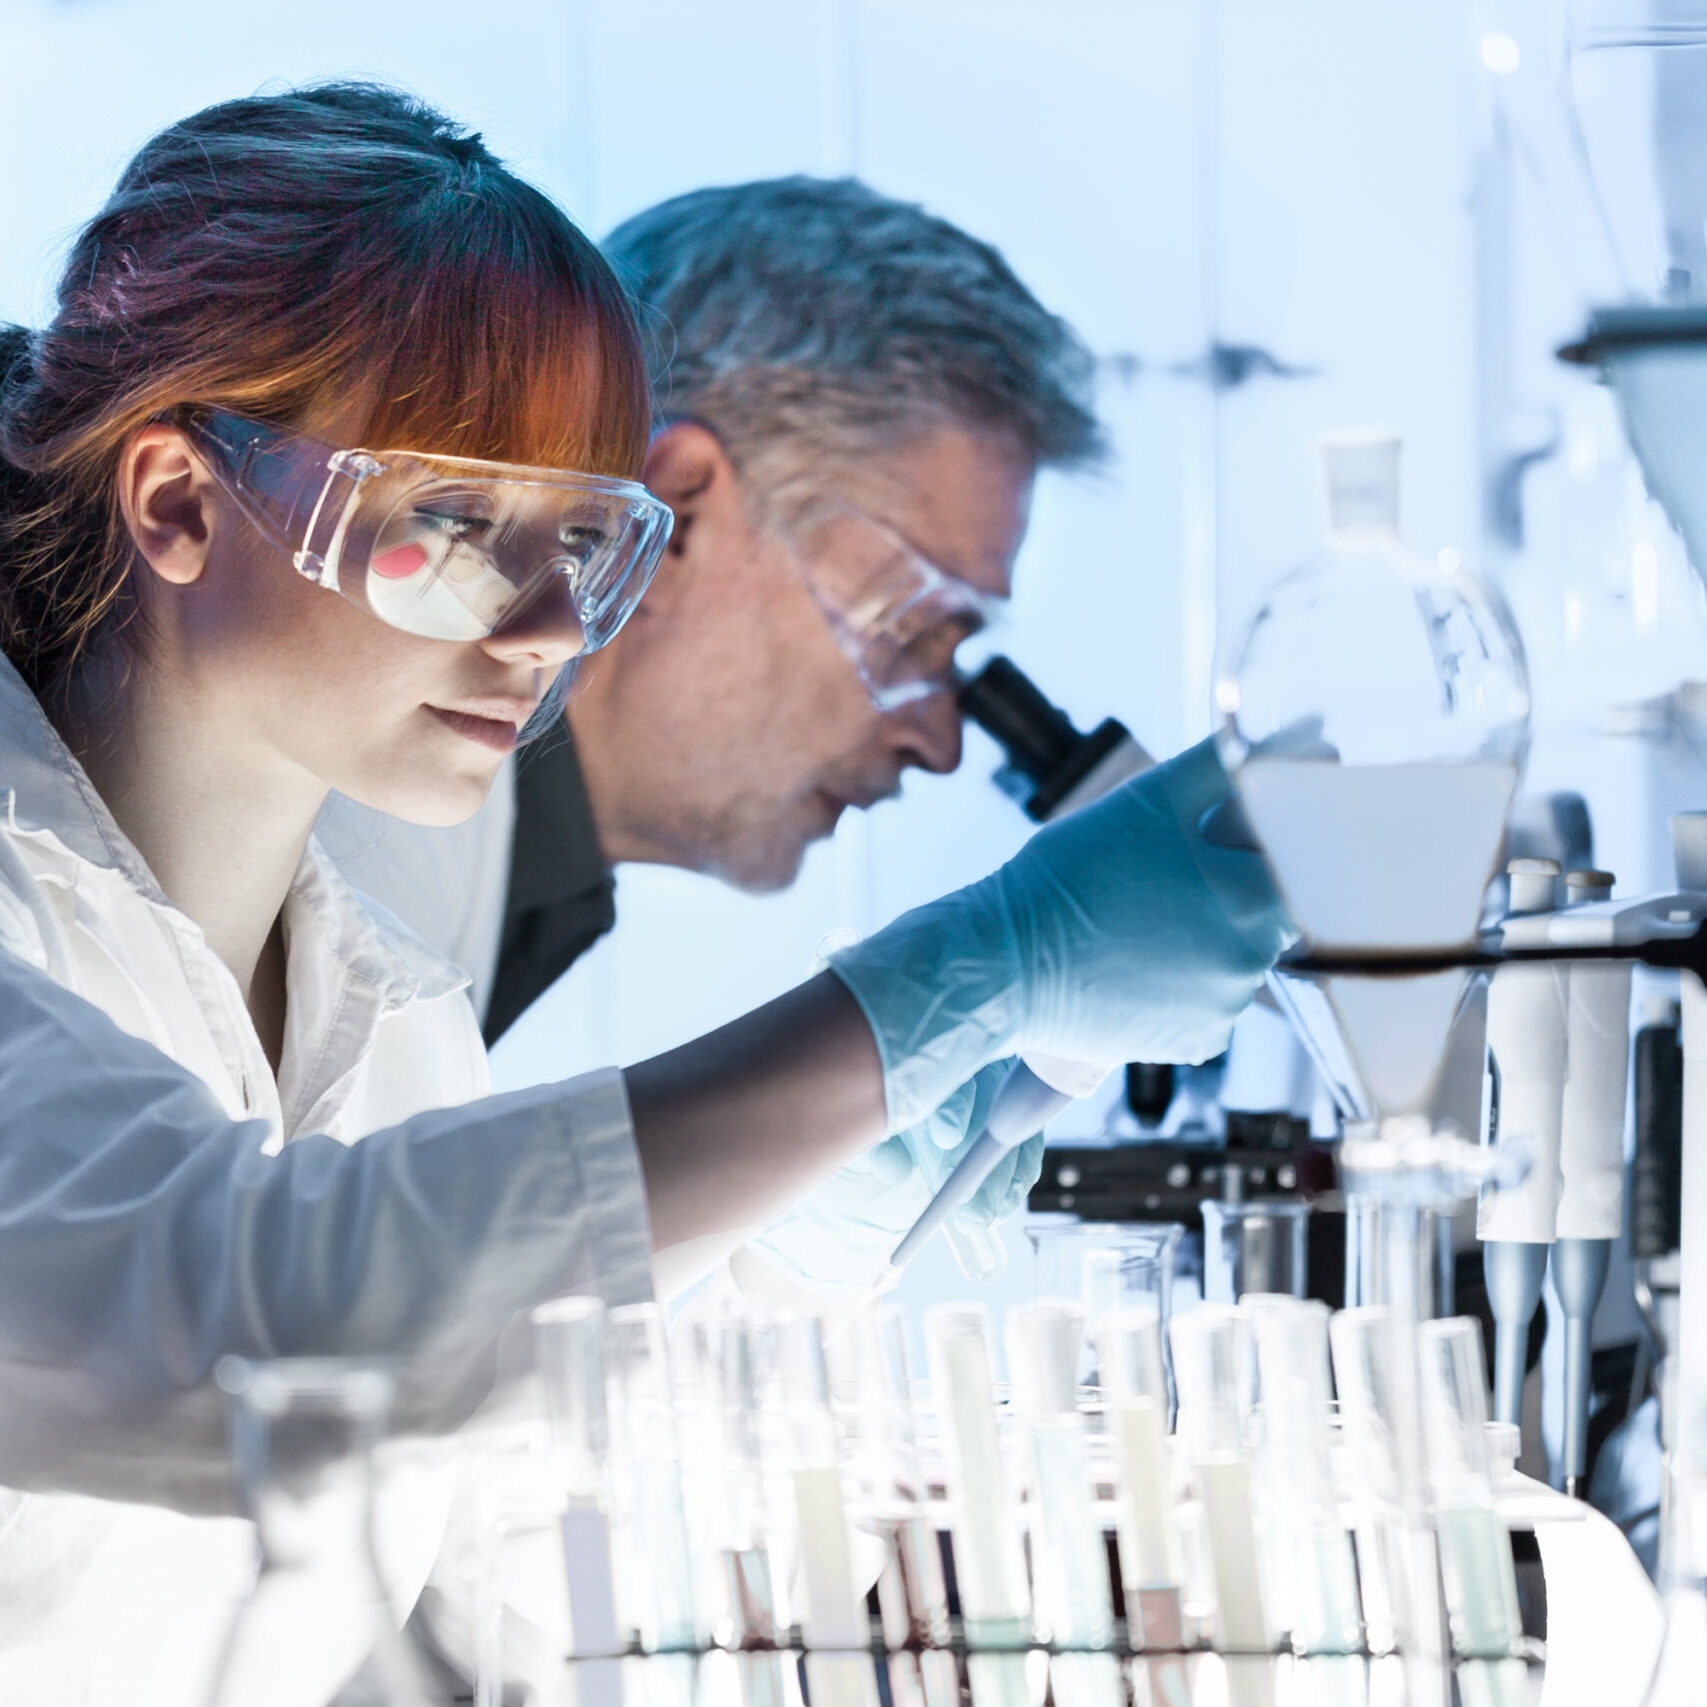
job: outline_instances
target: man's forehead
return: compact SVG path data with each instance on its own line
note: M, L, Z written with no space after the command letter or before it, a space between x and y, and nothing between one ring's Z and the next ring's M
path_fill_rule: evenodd
M861 507L903 536L916 551L946 572L993 596L1008 595L1013 562L1026 529L1036 466L1012 436L944 426L872 457L861 483L870 485L860 496Z

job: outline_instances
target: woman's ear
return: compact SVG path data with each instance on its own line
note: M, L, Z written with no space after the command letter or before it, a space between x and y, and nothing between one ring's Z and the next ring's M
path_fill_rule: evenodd
M211 530L212 480L181 429L155 423L137 431L126 444L120 461L118 495L125 524L138 553L160 579L179 586L196 582L206 566Z

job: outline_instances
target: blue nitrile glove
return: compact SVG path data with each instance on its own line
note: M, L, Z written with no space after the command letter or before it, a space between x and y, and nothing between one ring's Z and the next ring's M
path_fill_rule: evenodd
M906 914L881 931L833 955L830 964L855 996L872 1028L883 1063L890 1130L913 1126L989 1062L1017 1052L1084 1062L1203 1061L1224 1049L1234 1022L1295 933L1260 854L1205 842L1198 825L1232 790L1213 743L1208 739L1070 816L1045 827L992 876Z
M887 1263L889 1256L980 1131L1012 1063L1003 1059L984 1068L917 1124L890 1137L822 1183L751 1241L751 1249L777 1270L830 1297L864 1292ZM1042 1167L1043 1143L1041 1135L1007 1153L977 1193L953 1217L946 1228L964 1267L976 1259L982 1232L1021 1208Z

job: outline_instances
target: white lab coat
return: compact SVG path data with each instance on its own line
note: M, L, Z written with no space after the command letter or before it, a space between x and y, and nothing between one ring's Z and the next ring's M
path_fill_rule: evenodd
M356 889L377 902L468 975L475 1014L486 1015L501 944L516 818L515 758L506 757L481 808L461 825L429 828L412 825L359 805L336 793L330 795L316 826L316 838L344 878Z
M597 1289L616 1303L649 1295L649 1242L640 1175L621 1077L614 1072L455 1109L485 1089L484 1055L459 972L349 890L311 842L286 903L288 1030L276 1085L234 980L191 921L170 904L12 668L0 660L0 1482L0 1703L7 1707L190 1707L248 1567L250 1536L233 1509L221 1407L208 1377L222 1353L383 1356L399 1367L401 1424L440 1441L483 1400L493 1380L498 1336L517 1311L562 1292ZM387 1525L389 1563L398 1577L423 1578L445 1507L447 1450L421 1443L404 1466L406 1523ZM304 1700L324 1699L342 1680L347 1657L303 1644Z

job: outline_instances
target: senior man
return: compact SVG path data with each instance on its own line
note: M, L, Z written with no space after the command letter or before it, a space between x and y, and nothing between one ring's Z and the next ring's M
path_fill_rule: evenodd
M631 861L683 866L758 892L790 884L811 841L829 835L842 812L894 795L907 768L950 773L961 759L960 717L950 685L953 651L1007 595L1037 470L1090 462L1101 444L1090 402L1092 358L1065 323L1042 307L994 250L946 222L852 181L797 177L692 192L641 213L612 232L604 248L635 294L647 342L658 417L644 478L674 509L675 531L655 581L622 635L578 671L563 727L522 750L474 821L451 831L419 831L337 803L321 833L352 879L469 970L489 1045L614 922L613 865Z

